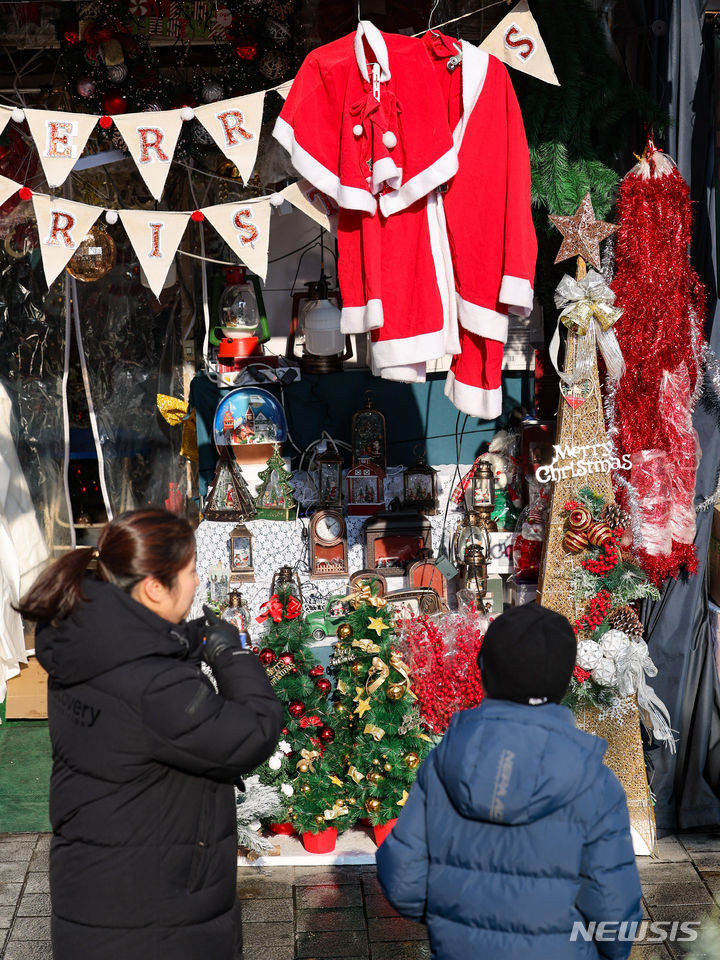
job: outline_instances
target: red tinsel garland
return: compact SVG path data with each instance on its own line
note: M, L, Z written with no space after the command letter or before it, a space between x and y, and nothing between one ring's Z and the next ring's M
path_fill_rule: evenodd
M615 390L609 434L619 455L630 454L633 465L628 486L622 483L629 475L624 471L616 472L616 498L631 512L639 563L657 584L668 576L676 576L681 566L695 573L697 562L692 541L694 534L693 505L696 453L690 417L699 371L705 291L689 261L692 215L688 187L672 162L649 141L642 162L622 181L618 203L620 227L616 237L616 275L613 285L617 304L625 312L614 328L626 363L626 371Z

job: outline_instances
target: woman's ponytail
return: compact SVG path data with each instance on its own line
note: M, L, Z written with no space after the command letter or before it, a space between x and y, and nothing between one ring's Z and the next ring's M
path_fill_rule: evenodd
M29 590L13 608L28 620L42 622L57 622L70 614L77 604L86 599L82 592L82 580L91 561L98 556L97 549L90 547L76 548L52 563L42 572Z

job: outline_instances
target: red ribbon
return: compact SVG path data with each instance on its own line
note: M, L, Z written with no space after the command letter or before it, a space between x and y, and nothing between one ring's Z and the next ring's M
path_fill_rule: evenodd
M299 724L301 728L323 726L324 724L322 720L316 715L311 715L302 717Z
M301 604L296 597L290 596L288 600L285 612L285 619L293 619L299 616L302 608Z
M301 603L292 595L288 600L284 610L282 602L278 594L273 594L268 601L262 604L260 608L263 612L256 618L256 622L263 623L269 616L275 623L279 623L283 618L288 619L292 619L297 618L300 614L302 607Z

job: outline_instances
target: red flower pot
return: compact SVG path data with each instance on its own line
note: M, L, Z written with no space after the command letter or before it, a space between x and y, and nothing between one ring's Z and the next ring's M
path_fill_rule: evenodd
M331 852L335 848L337 836L337 828L327 828L317 833L305 832L302 835L302 841L305 848L308 852L320 854Z
M391 831L397 822L397 818L394 818L381 825L376 825L373 827L376 845L379 847Z
M270 832L277 835L292 835L295 831L294 825L290 822L282 822L280 823L270 823L269 828Z

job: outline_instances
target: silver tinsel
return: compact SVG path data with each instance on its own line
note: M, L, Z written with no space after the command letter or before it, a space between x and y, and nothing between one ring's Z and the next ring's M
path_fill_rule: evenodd
M715 412L716 417L720 420L720 361L709 344L705 343L703 350L704 376L703 382L704 392L704 398L707 406ZM719 469L713 493L696 506L696 513L707 510L720 500L720 471Z
M259 822L263 819L271 819L281 812L283 807L279 792L276 788L261 783L258 776L251 776L244 780L245 792L236 791L237 831L238 845L258 855L264 854L274 847L274 842L259 835L257 831Z

